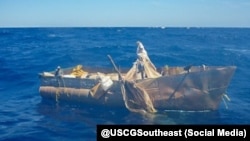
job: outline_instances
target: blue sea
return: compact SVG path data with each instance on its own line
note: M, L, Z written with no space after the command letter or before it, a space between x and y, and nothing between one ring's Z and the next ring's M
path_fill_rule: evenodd
M239 124L243 125L250 124L250 28L206 28L142 27L138 28L126 27L87 28L0 28L0 136L0 140L12 140L55 141L60 140L65 141L96 140L96 124L125 124L178 125L183 124L188 125L219 124L234 125ZM214 111L198 112L169 111L149 116L145 116L137 113L133 113L124 108L119 108L103 107L91 105L77 105L64 103L60 104L45 102L41 97L39 93L39 80L38 73L45 71L55 70L56 66L67 67L71 67L79 64L90 67L113 67L106 55L111 55L117 66L127 68L131 67L136 58L136 41L141 41L147 51L152 62L158 67L166 65L171 66L185 66L190 64L197 65L215 65L224 66L233 65L237 66L237 70L232 78L227 91L230 101L222 102L218 110Z

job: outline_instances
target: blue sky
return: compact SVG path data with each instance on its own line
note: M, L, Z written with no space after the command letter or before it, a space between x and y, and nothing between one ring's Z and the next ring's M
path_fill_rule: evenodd
M250 0L0 0L0 27L158 27L162 26L167 27L250 27Z

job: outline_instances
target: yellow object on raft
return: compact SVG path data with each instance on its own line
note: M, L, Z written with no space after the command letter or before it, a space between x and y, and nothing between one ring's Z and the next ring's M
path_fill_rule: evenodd
M80 77L86 74L87 74L87 72L83 70L83 69L82 65L78 65L74 68L73 69L71 75L73 75L77 77Z

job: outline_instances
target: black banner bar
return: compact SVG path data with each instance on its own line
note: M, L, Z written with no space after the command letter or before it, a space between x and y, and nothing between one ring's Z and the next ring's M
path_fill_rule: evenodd
M250 139L250 126L248 125L97 125L97 139L98 141L105 140L116 140L124 138L126 139L133 138L151 138L162 139L166 140L167 139L186 140L207 139L205 138L214 139L233 139L239 141L246 141Z

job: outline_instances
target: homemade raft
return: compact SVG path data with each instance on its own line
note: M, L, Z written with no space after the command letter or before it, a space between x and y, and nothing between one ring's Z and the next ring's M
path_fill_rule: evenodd
M136 112L148 112L153 113L158 111L156 110L186 110L191 111L216 110L224 98L228 99L226 92L237 66L203 66L170 67L166 66L157 69L150 60L141 42L137 42L138 46L137 54L138 58L130 69L119 71L110 55L108 56L114 67L110 69L98 68L86 68L81 65L70 68L62 68L58 67L55 71L45 72L39 73L40 83L39 91L42 97L46 99L51 99L57 101L67 101L101 105L104 106L125 107L131 111Z

